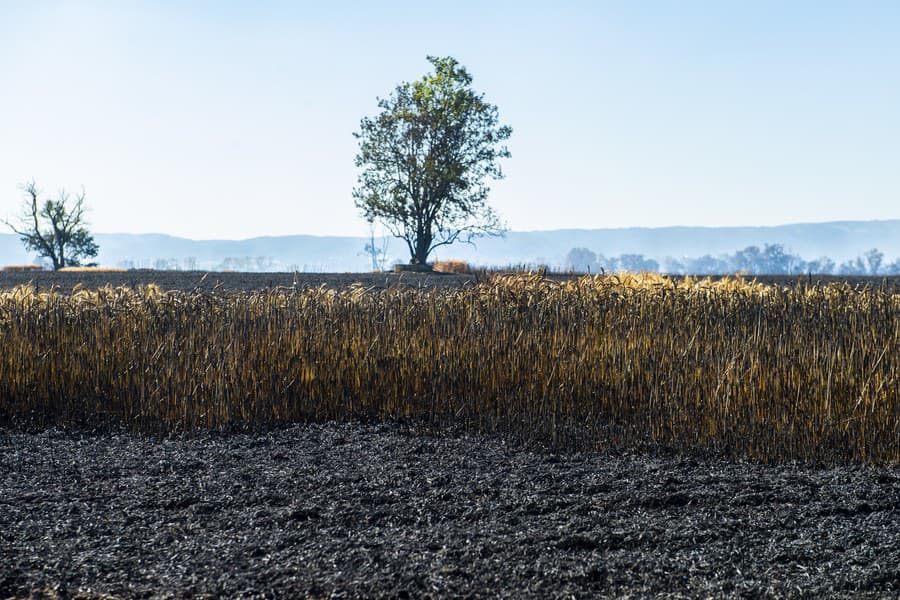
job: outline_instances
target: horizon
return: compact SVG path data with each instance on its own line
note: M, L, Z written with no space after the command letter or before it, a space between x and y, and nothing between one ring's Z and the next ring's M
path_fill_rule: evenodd
M0 96L0 218L14 217L22 199L17 186L33 178L45 193L85 188L89 222L95 231L168 234L202 240L298 235L363 237L368 230L350 198L358 174L353 162L360 119L377 114L376 97L388 96L396 85L425 75L427 54L455 56L474 76L474 88L499 109L500 122L512 126L511 157L501 163L507 179L493 183L489 202L513 232L585 228L736 227L900 219L900 111L900 41L900 5L885 1L864 4L766 1L753 4L566 2L549 7L532 3L458 3L452 13L406 1L373 8L363 3L216 3L140 2L124 5L96 1L26 4L0 1L0 79L11 93Z
M694 227L690 226L512 231L505 237L482 238L474 245L461 244L444 248L432 256L432 262L458 259L470 265L547 265L553 268L565 268L572 261L585 265L582 270L642 269L670 273L719 273L730 268L746 270L748 257L768 256L785 261L781 267L795 269L804 266L827 273L863 273L860 261L878 260L883 269L877 273L891 276L900 273L900 219L883 220L798 223L759 227ZM98 233L100 252L96 259L100 266L132 269L234 271L366 272L374 268L376 258L365 247L371 242L367 236L338 236L295 234L234 239L199 239L158 232L142 233ZM0 264L43 264L47 261L26 251L15 233L0 234ZM382 266L407 262L408 254L403 242L395 238L375 236Z
M732 226L698 225L631 226L583 228L585 227L565 227L552 229L508 230L503 233L515 233L528 234L532 233L579 232L588 232L600 230L610 230L614 231L625 230L686 229L761 229L839 224L872 223L900 222L900 218L886 219L846 219L830 221L811 221L782 223L770 225L736 225ZM242 242L256 239L290 237L349 238L369 238L369 233L341 235L307 233L265 234L242 238L210 238L188 237L160 231L135 232L119 231L94 231L93 233L103 235L138 235L175 237L200 242ZM386 232L376 237L395 237ZM1 231L5 234L16 235L11 231ZM482 241L487 238L478 238Z

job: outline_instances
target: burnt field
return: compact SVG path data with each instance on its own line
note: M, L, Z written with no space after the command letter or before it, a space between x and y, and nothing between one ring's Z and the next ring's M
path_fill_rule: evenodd
M476 281L476 276L441 273L420 274L412 272L399 274L392 273L242 273L220 272L133 270L129 271L59 272L48 271L30 272L0 272L0 289L30 284L42 291L56 288L61 292L68 292L75 286L92 289L108 285L114 287L131 287L153 284L164 290L197 291L249 292L270 288L313 288L321 286L340 288L355 284L375 289L382 289L398 285L456 288Z
M455 288L473 284L485 278L485 274L417 273L239 273L219 272L131 270L132 271L60 272L47 271L29 272L0 271L0 289L32 284L41 292L55 288L64 293L76 286L92 289L107 285L132 287L141 285L154 284L165 290L198 291L251 291L276 287L296 287L305 288L322 286L339 288L355 284L378 290L400 285L412 287ZM835 276L831 275L792 276L756 276L760 283L781 285L846 283L853 287L863 286L900 288L900 277ZM546 277L559 281L569 280L573 275L562 273L548 273ZM722 279L713 275L712 280Z
M768 466L712 458L623 452L561 453L518 447L495 436L471 436L459 431L434 436L409 424L330 424L301 425L269 432L151 438L127 432L100 435L0 433L0 597L100 598L121 597L718 597L896 598L900 591L900 474L895 468Z
M494 277L413 273L323 275L139 272L0 274L0 597L726 597L895 598L900 596L900 448L897 278L811 282L788 276L760 285L738 280L698 283L647 277L571 279L564 275Z

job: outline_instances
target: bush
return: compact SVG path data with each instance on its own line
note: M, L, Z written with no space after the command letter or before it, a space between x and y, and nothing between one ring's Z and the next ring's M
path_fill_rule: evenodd
M466 274L471 273L469 266L465 261L457 260L436 261L433 265L433 270L437 272L449 273Z

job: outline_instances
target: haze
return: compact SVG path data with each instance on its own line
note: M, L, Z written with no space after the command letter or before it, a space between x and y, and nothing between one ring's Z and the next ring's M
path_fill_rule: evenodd
M489 2L422 3L418 2L0 2L0 217L15 215L22 198L16 186L33 178L46 191L86 189L92 227L99 232L159 232L197 239L234 239L285 234L362 235L367 231L350 198L356 175L354 133L362 116L376 114L376 97L388 95L397 83L421 77L428 68L425 55L454 55L475 77L474 86L499 108L502 122L514 128L505 180L494 184L491 202L513 230L685 225L773 225L782 223L900 218L900 4L893 2Z

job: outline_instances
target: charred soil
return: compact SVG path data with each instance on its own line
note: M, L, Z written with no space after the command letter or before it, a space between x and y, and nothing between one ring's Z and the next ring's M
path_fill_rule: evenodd
M900 593L900 472L896 468L768 466L706 458L613 452L561 454L515 446L499 438L452 433L436 436L409 424L343 424L299 425L277 431L155 438L129 433L86 435L51 431L38 434L0 432L0 597L330 597L656 597L897 597Z

